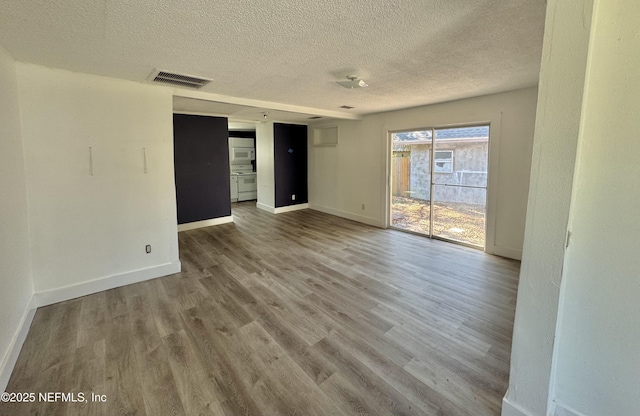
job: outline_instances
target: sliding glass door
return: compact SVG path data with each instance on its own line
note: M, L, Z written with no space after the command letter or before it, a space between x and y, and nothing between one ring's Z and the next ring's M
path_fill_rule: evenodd
M430 217L431 207L430 201L431 185L431 162L432 130L427 130L397 133L393 134L392 164L391 183L392 193L391 226L400 229L421 234L431 235L431 221Z
M453 241L477 247L485 247L486 192L488 172L488 151L489 125L478 126L399 132L392 134L393 151L391 170L392 191L391 214L391 226L402 230L424 234L430 237Z

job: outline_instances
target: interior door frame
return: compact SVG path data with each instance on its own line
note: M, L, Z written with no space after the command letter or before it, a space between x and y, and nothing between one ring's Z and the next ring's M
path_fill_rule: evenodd
M393 141L392 137L393 133L427 130L468 127L483 125L489 125L488 177L486 191L485 241L484 252L491 254L495 254L495 238L497 206L497 198L500 139L501 134L502 112L496 112L483 119L457 121L452 123L434 124L426 126L422 125L407 127L383 126L385 140L383 153L385 170L384 188L382 206L384 207L381 222L384 228L391 228L392 202L391 182L392 178L391 172L392 168L392 147ZM456 244L479 248L460 242L431 236L429 238L443 240ZM430 155L433 159L433 150Z

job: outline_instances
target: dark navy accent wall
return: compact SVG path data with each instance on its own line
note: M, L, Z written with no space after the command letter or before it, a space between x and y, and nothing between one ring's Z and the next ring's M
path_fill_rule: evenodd
M182 224L227 216L231 216L230 187L230 175L228 141L228 118L190 115L174 114L174 161L178 224Z
M274 150L275 182L275 208L305 203L308 203L307 158L307 126L277 123L274 123ZM295 200L292 200L291 195L295 195Z

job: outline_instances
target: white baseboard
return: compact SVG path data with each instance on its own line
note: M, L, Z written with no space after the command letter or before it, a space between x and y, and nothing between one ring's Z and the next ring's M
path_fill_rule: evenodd
M258 202L256 205L257 208L266 211L270 213L276 214L310 208L308 203L299 204L277 208Z
M35 293L36 302L38 307L52 304L80 297L126 285L181 272L181 264L179 260L174 262L114 275L63 287L41 292Z
M308 203L299 204L277 208L258 202L256 205L256 207L267 212L275 214L293 211L310 208Z
M522 250L519 250L497 246L493 246L492 248L487 248L486 253L492 254L503 257L518 260L522 260Z
M178 232L186 231L200 228L218 225L233 222L233 216L228 216L222 217L206 220L188 223L178 225Z
M508 392L503 399L502 404L502 409L501 416L536 416L523 409L515 404L510 402L507 398Z
M257 202L256 205L257 208L268 212L271 213L275 213L275 208L271 206L267 205L263 203Z
M376 218L372 218L350 213L319 205L314 204L310 204L310 209L316 210L322 212L344 218L352 220L358 222L370 225L377 227L383 227L380 222L380 220Z
M304 204L299 204L282 207L274 208L274 213L277 214L281 213L288 212L305 209L309 208L309 204L307 203L302 203Z
M585 416L584 414L577 411L561 404L554 402L552 404L553 410L549 413L554 416Z
M18 358L23 345L25 341L37 309L35 294L31 299L24 312L17 330L12 338L7 351L0 365L0 393L5 391Z

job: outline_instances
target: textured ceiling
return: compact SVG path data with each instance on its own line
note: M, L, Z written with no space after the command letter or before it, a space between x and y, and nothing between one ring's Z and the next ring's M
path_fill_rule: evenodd
M184 73L214 79L203 91L234 97L269 101L335 111L342 105L355 106L351 112L361 114L408 107L504 91L537 84L546 1L540 0L211 0L0 0L0 44L10 51L16 60L71 70L144 82L154 68ZM370 87L356 90L344 89L334 82L354 74L366 80Z

